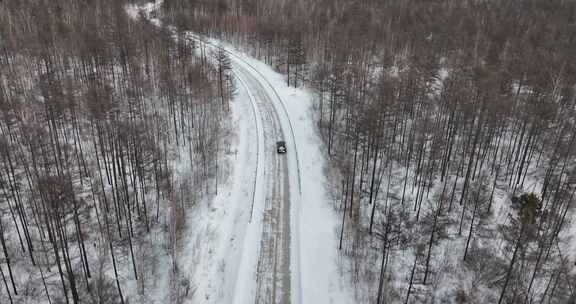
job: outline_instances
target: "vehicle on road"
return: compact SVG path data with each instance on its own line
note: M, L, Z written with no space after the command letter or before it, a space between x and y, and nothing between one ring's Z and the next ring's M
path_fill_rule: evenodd
M286 153L287 152L286 145L285 141L279 141L276 143L277 149L277 153L282 154Z

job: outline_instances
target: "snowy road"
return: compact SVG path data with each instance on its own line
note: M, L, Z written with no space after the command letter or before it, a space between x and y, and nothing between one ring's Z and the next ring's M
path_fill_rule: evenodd
M222 41L186 32L185 37L198 42L200 53L221 48L229 55L232 63L232 72L237 80L239 91L232 104L232 119L237 140L230 148L237 151L237 157L229 158L233 173L214 199L209 210L195 210L192 215L194 224L186 232L190 241L182 252L181 262L197 292L185 303L327 303L336 304L353 303L353 293L342 279L343 271L337 249L337 232L338 221L326 188L325 158L310 110L312 106L312 94L305 90L286 87L285 77L275 72L268 66L235 47ZM127 6L127 11L135 20L143 13L147 20L156 26L170 30L175 40L179 38L174 27L164 24L151 13L160 9L162 0L137 6ZM288 154L276 154L277 140L285 140Z
M238 301L245 302L253 296L253 303L291 303L291 259L290 210L290 175L288 161L288 157L292 157L296 164L295 175L299 184L299 168L297 160L297 151L289 117L284 115L284 125L276 107L282 102L275 91L271 92L266 88L274 89L259 72L232 51L224 49L229 55L232 63L233 74L251 97L253 105L257 108L254 112L255 118L260 121L263 131L264 155L260 156L260 164L265 172L260 182L263 193L264 204L256 204L255 213L260 213L261 217L256 216L253 225L261 225L260 244L253 244L259 248L256 266L256 285L253 295L246 296L242 288L243 283L236 284L236 290L241 295L233 297ZM190 33L189 37L212 49L222 47ZM276 142L280 140L287 141L288 147L288 154L277 154ZM239 268L237 280L249 280L249 277L241 277L246 272ZM244 261L244 265L250 264L250 261ZM287 140L286 134L292 135Z
M264 158L266 189L265 203L263 212L262 233L257 270L255 303L290 303L290 214L290 209L288 167L285 155L276 153L275 144L276 140L283 140L285 136L281 126L278 115L273 105L273 101L257 78L239 64L233 64L233 69L251 92L254 97L263 121L265 152Z

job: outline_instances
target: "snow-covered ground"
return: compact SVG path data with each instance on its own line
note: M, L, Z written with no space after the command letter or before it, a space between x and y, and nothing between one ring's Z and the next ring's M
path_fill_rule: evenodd
M321 148L321 142L313 122L311 92L287 87L283 76L273 71L270 67L228 44L212 39L201 38L189 33L190 37L204 40L207 48L222 47L229 53L239 85L239 92L232 104L233 130L236 130L227 159L230 174L213 201L189 215L186 246L180 255L182 271L189 271L195 289L193 303L253 303L257 287L256 272L262 235L266 193L271 172L265 172L274 158L264 154L274 150L265 149L264 145L270 145L270 139L265 136L269 124L263 122L268 118L254 95L267 95L265 102L271 103L288 147L287 159L289 192L290 244L290 303L353 303L352 293L339 271L336 233L337 217L329 202L325 172L326 161ZM135 18L142 12L154 25L163 26L159 20L151 17L150 13L160 7L161 0L138 7L127 7L128 13ZM252 199L254 203L252 219L249 223L252 206Z
M186 232L186 245L181 255L182 271L190 273L195 291L194 303L232 303L235 296L239 267L245 256L257 256L257 250L250 245L258 242L260 234L261 213L256 212L251 220L251 210L253 201L255 211L261 209L262 197L261 177L263 167L258 165L258 159L263 149L260 122L254 119L253 108L250 102L250 92L240 90L232 105L232 125L236 133L232 136L226 159L229 174L224 185L221 185L217 196L200 210L195 210L188 220L189 226ZM241 285L239 290L243 290Z

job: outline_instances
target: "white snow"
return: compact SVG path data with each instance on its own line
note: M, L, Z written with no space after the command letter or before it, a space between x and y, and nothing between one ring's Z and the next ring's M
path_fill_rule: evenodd
M260 181L254 190L254 178L262 175L262 166L256 167L257 158L263 147L252 143L255 139L262 140L261 130L256 123L251 106L249 93L242 89L232 104L233 129L237 131L230 144L230 151L225 159L231 166L229 179L221 187L217 196L201 210L196 210L187 221L191 224L187 232L186 246L182 254L181 264L186 268L182 271L191 271L195 290L194 303L243 303L247 296L244 292L254 288L238 281L239 269L247 277L253 277L256 271L247 267L258 254L257 249L253 244L259 244L261 220L262 189ZM249 224L253 195L255 195L254 217Z

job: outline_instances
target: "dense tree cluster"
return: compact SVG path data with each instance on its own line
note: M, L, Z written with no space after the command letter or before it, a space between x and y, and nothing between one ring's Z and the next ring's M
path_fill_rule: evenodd
M244 47L285 74L288 84L296 86L306 83L318 92L315 113L329 155L341 178L335 193L342 216L340 250L351 262L343 267L351 273L359 301L368 303L431 302L450 299L463 303L562 303L574 297L576 287L566 241L576 187L575 149L576 143L576 2L563 0L455 1L394 0L374 1L334 0L330 1L196 0L164 0L163 19L178 28L221 37Z
M151 293L159 267L169 266L158 262L159 256L170 256L159 261L171 261L170 283L181 289L186 278L179 275L177 256L185 209L189 208L202 196L214 193L218 171L219 141L224 133L222 124L230 95L218 92L222 75L202 54L195 55L195 44L184 39L173 39L171 34L145 22L132 20L127 13L124 1L111 0L79 1L9 0L0 3L0 303L28 303L38 298L44 303L126 303L126 285L136 286L142 298L132 302L141 302ZM176 288L170 290L177 296Z

